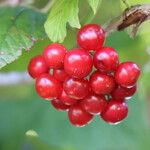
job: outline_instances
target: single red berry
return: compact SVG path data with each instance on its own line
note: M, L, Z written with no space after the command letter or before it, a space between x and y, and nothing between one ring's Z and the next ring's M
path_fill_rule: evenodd
M88 81L84 79L69 78L65 80L63 86L64 90L69 97L75 99L82 99L84 98L89 94L90 90L89 83Z
M64 69L54 69L53 71L53 75L58 81L63 82L64 82L64 81L67 77L68 76L66 72L65 73Z
M105 96L101 95L102 96L93 94L89 96L88 96L81 101L82 107L89 113L94 115L99 114L101 114L103 110L104 110L107 105L107 99L106 101Z
M135 63L131 62L123 62L125 63L121 63L118 68L115 74L115 79L118 84L124 87L131 87L135 85L137 81L140 74L140 70L138 66Z
M101 116L103 120L109 123L116 124L120 122L127 117L128 113L128 106L125 102L121 101L114 100L110 100L108 103L108 104L105 110L103 111L105 112L102 112Z
M34 57L30 60L28 67L28 72L31 77L36 78L40 76L40 75L44 73L48 73L49 71L49 69L43 57L39 55Z
M87 51L80 49L76 49L78 48L74 49L66 54L64 62L64 69L67 74L73 77L78 78L83 78L87 76L92 70L93 63L92 58L91 58L89 53Z
M100 73L96 71L96 72L93 73L90 78L90 84L93 91L97 94L108 94L112 92L112 91L115 87L115 82L113 77L103 74Z
M114 89L111 94L113 98L113 99L117 99L115 100L120 99L118 100L123 99L129 99L135 94L136 90L136 85L130 88L123 87L119 86L116 86L118 87Z
M50 68L58 69L63 67L64 58L66 54L67 50L66 49L62 44L54 43L55 44L51 44L46 47L43 52L43 56L47 64Z
M101 72L107 73L114 72L117 68L119 64L119 56L115 49L114 49L111 47L104 47L102 48L97 51L96 52L94 55L94 59L93 57L94 62L94 66Z
M50 101L53 107L58 110L63 111L67 111L68 110L70 106L64 104L61 100L57 99L52 99L54 100Z
M62 87L59 81L58 81L52 76L48 74L44 74L42 75L36 79L35 87L37 92L41 97L46 99L57 98L59 97L62 91Z
M84 49L89 50L97 50L103 46L105 39L105 33L101 26L100 26L96 24L88 24L84 26L79 30L79 31L77 35L77 41L80 46Z
M70 108L68 112L68 116L71 123L76 126L80 127L84 126L90 122L91 120L92 122L93 117L94 116L90 114L83 109L80 103L78 103L70 107Z
M72 105L76 103L77 101L77 100L69 97L63 89L61 95L59 98L65 105Z

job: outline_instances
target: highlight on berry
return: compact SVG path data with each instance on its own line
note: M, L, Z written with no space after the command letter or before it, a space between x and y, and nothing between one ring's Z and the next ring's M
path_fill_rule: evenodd
M80 29L77 35L77 40L78 46L68 51L65 45L58 43L53 43L47 46L43 51L41 55L36 56L32 58L28 66L28 72L31 77L35 79L35 88L39 96L46 100L50 101L50 104L56 109L60 111L66 111L66 112L71 123L72 124L78 127L81 127L86 125L92 121L95 115L98 115L100 119L108 123L113 124L118 124L128 116L128 102L130 98L134 95L137 89L137 82L140 75L140 68L136 63L129 60L123 62L119 59L119 55L116 49L108 45L105 45L106 38L106 34L104 30L100 25L96 24L87 24Z

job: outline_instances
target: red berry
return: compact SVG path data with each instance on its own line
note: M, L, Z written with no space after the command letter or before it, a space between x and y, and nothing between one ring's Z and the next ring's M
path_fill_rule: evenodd
M89 83L88 81L84 79L69 78L64 81L64 85L63 86L64 90L68 96L74 99L82 99L86 97L89 93L90 89L89 88Z
M113 92L111 94L113 98L117 100L117 99L121 100L119 99L129 99L135 94L136 90L136 85L130 88L127 88L119 86L113 90Z
M72 105L76 103L77 101L78 100L73 99L68 96L64 90L63 89L60 97L60 100L66 105Z
M128 113L128 106L125 102L121 101L114 100L110 100L108 103L107 107L106 108L102 114L101 116L103 120L109 123L116 124L118 123L127 117Z
M115 87L115 82L113 78L113 77L103 74L102 74L98 72L95 72L91 75L90 80L90 84L93 91L97 94L108 94L112 92L112 91Z
M53 75L58 81L63 82L64 82L64 81L67 77L68 76L64 70L65 69L54 69L53 71Z
M137 81L140 74L140 70L138 66L135 63L131 62L123 62L125 63L121 63L118 68L115 74L115 79L118 84L124 87L131 87L135 85Z
M89 50L97 50L103 46L105 39L105 33L101 26L100 26L96 24L88 24L84 26L79 30L77 37L78 44L84 49Z
M93 117L94 116L90 114L85 111L82 107L80 103L78 103L70 107L69 111L68 112L68 116L71 123L76 126L80 127L84 126L90 122L91 120L92 122Z
M68 110L70 106L64 104L61 100L57 99L55 99L51 101L52 106L56 109L62 111L67 111Z
M49 45L44 49L43 56L47 64L50 68L58 69L63 67L64 58L67 51L66 48L61 44L56 43Z
M29 73L31 77L36 78L40 76L40 75L44 73L48 73L49 71L49 69L43 57L39 55L40 56L36 56L31 59L28 66L28 73Z
M52 76L48 74L44 74L42 75L36 79L35 87L37 91L37 92L41 97L46 99L57 98L60 96L62 90L62 86L61 86L60 82L59 82Z
M114 72L116 70L119 64L119 57L116 51L111 47L104 47L102 48L97 51L96 52L94 55L94 66L101 72L107 72L105 73Z
M89 53L81 49L73 49L73 50L67 53L65 57L64 64L64 69L68 75L69 75L76 78L83 78L85 77L91 72L93 64L92 58L91 58Z
M94 95L87 96L87 97L83 99L81 103L83 108L89 113L94 115L99 114L101 114L103 110L104 110L107 105L107 100L106 102L105 96L101 95L102 96L98 95L92 94Z

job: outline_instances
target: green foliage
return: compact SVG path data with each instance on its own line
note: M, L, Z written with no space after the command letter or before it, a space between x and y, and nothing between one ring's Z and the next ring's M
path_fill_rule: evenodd
M55 149L56 150L60 149L69 150L89 150L94 149L105 150L103 149L120 150L124 149L128 150L132 149L141 150L141 149L148 150L149 145L150 132L147 125L146 119L145 109L145 105L137 95L129 101L129 115L127 119L119 125L113 126L101 121L99 115L94 119L92 123L87 126L82 128L78 128L71 125L68 120L66 112L60 112L56 110L50 105L49 101L45 101L38 97L33 87L34 86L25 85L19 88L24 91L27 95L24 95L17 100L16 98L12 98L12 94L7 97L3 97L0 101L0 111L1 109L0 118L1 121L0 126L0 142L4 143L0 147L1 150L6 150L6 147L9 147L8 150L17 150L22 149L26 144L32 150L34 150L33 147L37 150L51 150ZM33 130L39 135L36 138L30 139L30 135L26 137L26 131ZM12 87L7 89L8 92L11 91L11 88L15 89L17 87ZM20 145L19 148L15 148L16 144ZM10 144L13 148L10 148ZM28 94L26 92L27 89ZM26 142L27 137L28 139Z
M0 87L0 150L26 150L24 149L34 150L104 150L108 149L113 150L149 150L150 145L149 141L150 137L150 129L148 125L147 109L148 105L146 101L147 95L150 91L150 77L149 49L148 51L150 38L149 33L149 21L141 26L140 30L141 30L135 39L130 39L126 32L120 32L114 33L107 38L106 45L115 47L120 55L120 61L134 61L141 66L142 73L138 88L138 93L129 102L129 115L127 119L119 125L113 126L101 121L98 115L91 124L83 128L76 128L69 123L66 113L59 112L53 109L50 105L48 101L45 101L38 97L33 86L23 84L23 85L8 87ZM18 60L4 67L3 71L22 71L26 70L27 65L31 57L35 55L40 54L45 46L51 42L47 39L39 42L32 48L30 52L20 51L23 49L30 49L36 40L46 37L43 26L46 19L46 15L31 9L23 8L0 8L0 63L1 61L0 67L18 58L17 57L23 55ZM78 6L78 0L57 0L52 7L47 21L48 25L47 26L50 37L51 40L62 41L68 49L73 48L76 43L76 28L80 27L78 13L80 10L80 22L84 25L86 22L102 24L106 23L111 19L117 16L122 12L121 8L120 1L112 0L107 1L105 0L100 4L101 0L96 0L80 1L81 5ZM26 132L33 129L39 135L35 137L26 136ZM149 2L149 0L130 0L131 5L145 2ZM97 9L97 12L94 19L94 13ZM87 11L85 11L85 7L87 7ZM7 55L3 55L4 51ZM89 16L89 10L91 16ZM38 0L42 3L43 1Z
M100 6L101 0L88 0L89 5L90 5L93 10L94 14L96 14L99 4Z
M42 39L46 37L43 26L46 17L45 15L33 10L26 8L21 7L19 8L11 8L5 7L7 8L0 8L0 55L0 68L1 68L7 64L10 63L22 55L22 51L23 49L28 50L32 47L37 40Z
M60 41L58 42L63 42L63 41L66 36L67 29L65 28L68 22L71 27L80 28L80 25L78 15L79 10L78 5L78 0L57 0L51 10L47 20L45 24L45 28L46 32L47 33L49 38L54 42Z
M51 41L56 42L63 42L67 34L67 22L71 27L76 28L80 28L80 23L78 15L79 11L78 0L57 0L54 4L51 10L47 20L45 23L45 30L47 34ZM97 9L100 4L101 0L88 0L89 5L90 5L93 10L94 14L96 14Z

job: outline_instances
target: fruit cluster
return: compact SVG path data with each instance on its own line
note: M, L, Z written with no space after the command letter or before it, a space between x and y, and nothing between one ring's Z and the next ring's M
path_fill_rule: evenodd
M77 41L80 47L81 48L75 48L70 51L67 50L62 44L56 43L48 45L40 56L36 56L33 58L31 60L28 67L28 71L31 76L36 79L35 87L38 94L43 98L50 101L53 106L57 109L60 110L68 111L68 116L71 123L76 126L83 126L89 123L93 119L94 115L100 115L103 120L109 123L115 124L118 123L127 117L128 111L128 106L126 100L132 97L136 90L136 83L140 74L140 70L138 66L133 62L127 62L119 63L119 56L115 49L107 46L103 46L105 41L105 33L101 26L94 24L88 24L80 29L77 35Z

